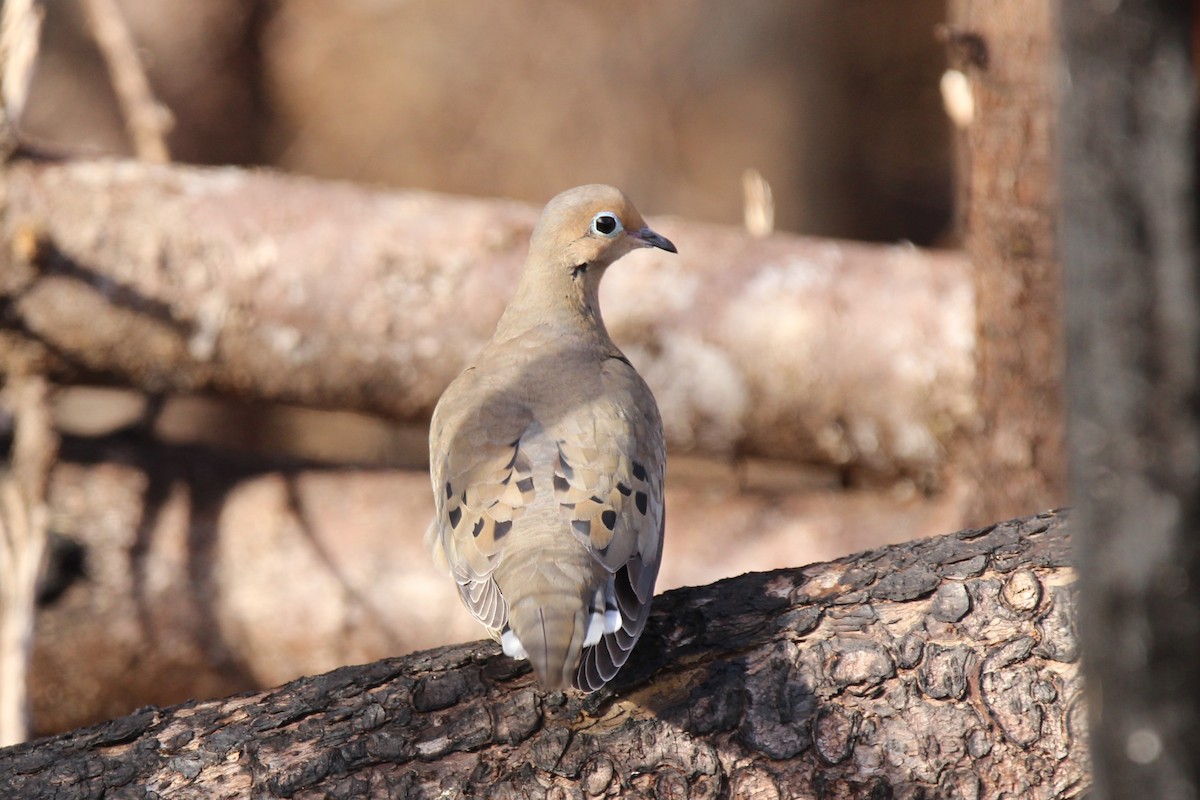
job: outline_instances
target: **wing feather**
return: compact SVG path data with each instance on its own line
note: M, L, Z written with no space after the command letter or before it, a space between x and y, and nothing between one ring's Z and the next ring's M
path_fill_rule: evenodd
M571 429L556 432L559 442L554 474L555 497L570 528L608 573L608 584L603 588L604 607L592 610L595 614L614 607L620 615L620 626L604 634L600 642L584 648L575 679L576 687L591 692L607 683L627 660L644 627L648 615L660 561L664 521L664 488L665 456L661 420L648 388L627 364L618 361L608 373L608 391L592 405L585 422Z
M522 439L533 420L530 414L515 408L515 413L489 416L487 426L460 413L456 418L444 419L440 402L431 427L430 449L431 471L435 501L435 515L426 539L436 563L444 566L457 583L461 599L473 615L498 639L508 617L508 606L492 575L503 553L506 537L534 496L532 465L522 449ZM450 408L469 408L469 405L447 403ZM508 426L497 425L498 418L508 420ZM474 390L469 384L460 391L467 392Z

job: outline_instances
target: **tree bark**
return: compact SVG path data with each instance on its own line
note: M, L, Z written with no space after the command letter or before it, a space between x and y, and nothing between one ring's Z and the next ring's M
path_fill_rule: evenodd
M1092 707L1097 798L1194 797L1200 789L1200 643L1196 628L1200 613L1200 428L1200 284L1197 277L1197 168L1194 4L1129 0L1106 8L1084 3L1061 4L1062 40L1069 81L1063 97L1063 216L1071 417L1072 488L1080 525L1079 556L1085 603L1081 610L1089 685L1101 702Z
M975 114L959 143L966 151L964 208L965 245L973 270L976 297L977 367L976 396L983 429L964 444L980 490L971 520L977 524L1062 505L1067 497L1062 380L1064 361L1061 326L1062 291L1056 239L1057 188L1052 148L1056 112L1055 77L1058 57L1052 23L1052 4L1039 0L989 3L955 0L950 3L947 35L952 65L969 77Z
M488 339L514 285L537 211L517 203L449 198L415 192L378 192L273 174L107 162L55 165L16 164L7 175L0 268L0 364L11 348L36 349L53 376L67 383L97 377L154 392L212 391L239 398L364 411L399 420L425 420L444 387ZM635 253L607 275L603 301L609 329L656 391L674 452L754 455L833 464L891 476L899 472L935 480L950 438L972 424L972 302L964 262L958 254L777 236L759 240L732 229L673 220L657 223L678 242L682 256Z
M968 797L1070 798L1084 796L1089 786L1074 624L1075 595L1065 517L1052 513L944 537L899 545L805 568L754 574L662 595L635 654L610 690L590 696L538 692L526 665L504 658L492 643L450 647L298 680L271 691L161 709L149 708L109 723L0 751L0 794L25 798L192 797L567 797L576 796L900 798Z

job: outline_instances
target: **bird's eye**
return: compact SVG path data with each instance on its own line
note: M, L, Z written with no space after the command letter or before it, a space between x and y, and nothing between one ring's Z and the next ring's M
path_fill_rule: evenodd
M616 215L610 212L599 212L593 219L591 225L591 231L598 234L606 237L610 237L614 236L622 230L621 224Z

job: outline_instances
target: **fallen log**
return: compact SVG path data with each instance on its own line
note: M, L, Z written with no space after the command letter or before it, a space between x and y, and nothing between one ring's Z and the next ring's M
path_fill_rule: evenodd
M62 384L106 380L156 393L214 392L236 398L370 412L396 420L425 420L442 390L488 337L514 285L537 209L513 202L453 198L420 192L387 192L256 171L82 161L60 164L14 163L8 167L0 226L0 365L30 352ZM677 261L639 252L608 275L603 302L610 331L657 392L672 449L727 457L733 453L839 465L890 475L900 472L934 479L952 437L973 425L973 299L962 254L775 235L762 239L716 225L660 220L682 252Z
M490 642L448 647L297 680L273 690L161 709L151 707L111 722L0 751L0 795L28 798L171 797L560 797L583 796L876 798L969 797L1076 798L1087 793L1089 781L1075 623L1075 594L1065 515L1050 513L928 540L906 543L804 568L752 574L661 595L639 648L611 689L591 696L539 692L526 665L506 659Z

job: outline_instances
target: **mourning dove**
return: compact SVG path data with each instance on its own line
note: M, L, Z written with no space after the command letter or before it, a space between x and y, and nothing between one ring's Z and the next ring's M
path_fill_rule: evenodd
M650 389L610 338L600 315L598 292L603 272L618 258L638 248L655 247L675 253L674 244L649 228L625 194L610 186L587 185L563 192L548 203L533 232L529 253L514 296L486 347L444 392L433 415L430 440L431 476L437 513L426 537L435 560L452 575L464 604L511 658L529 658L538 681L549 691L572 686L592 692L612 679L627 659L646 623L659 566L663 539L665 448L660 414Z

